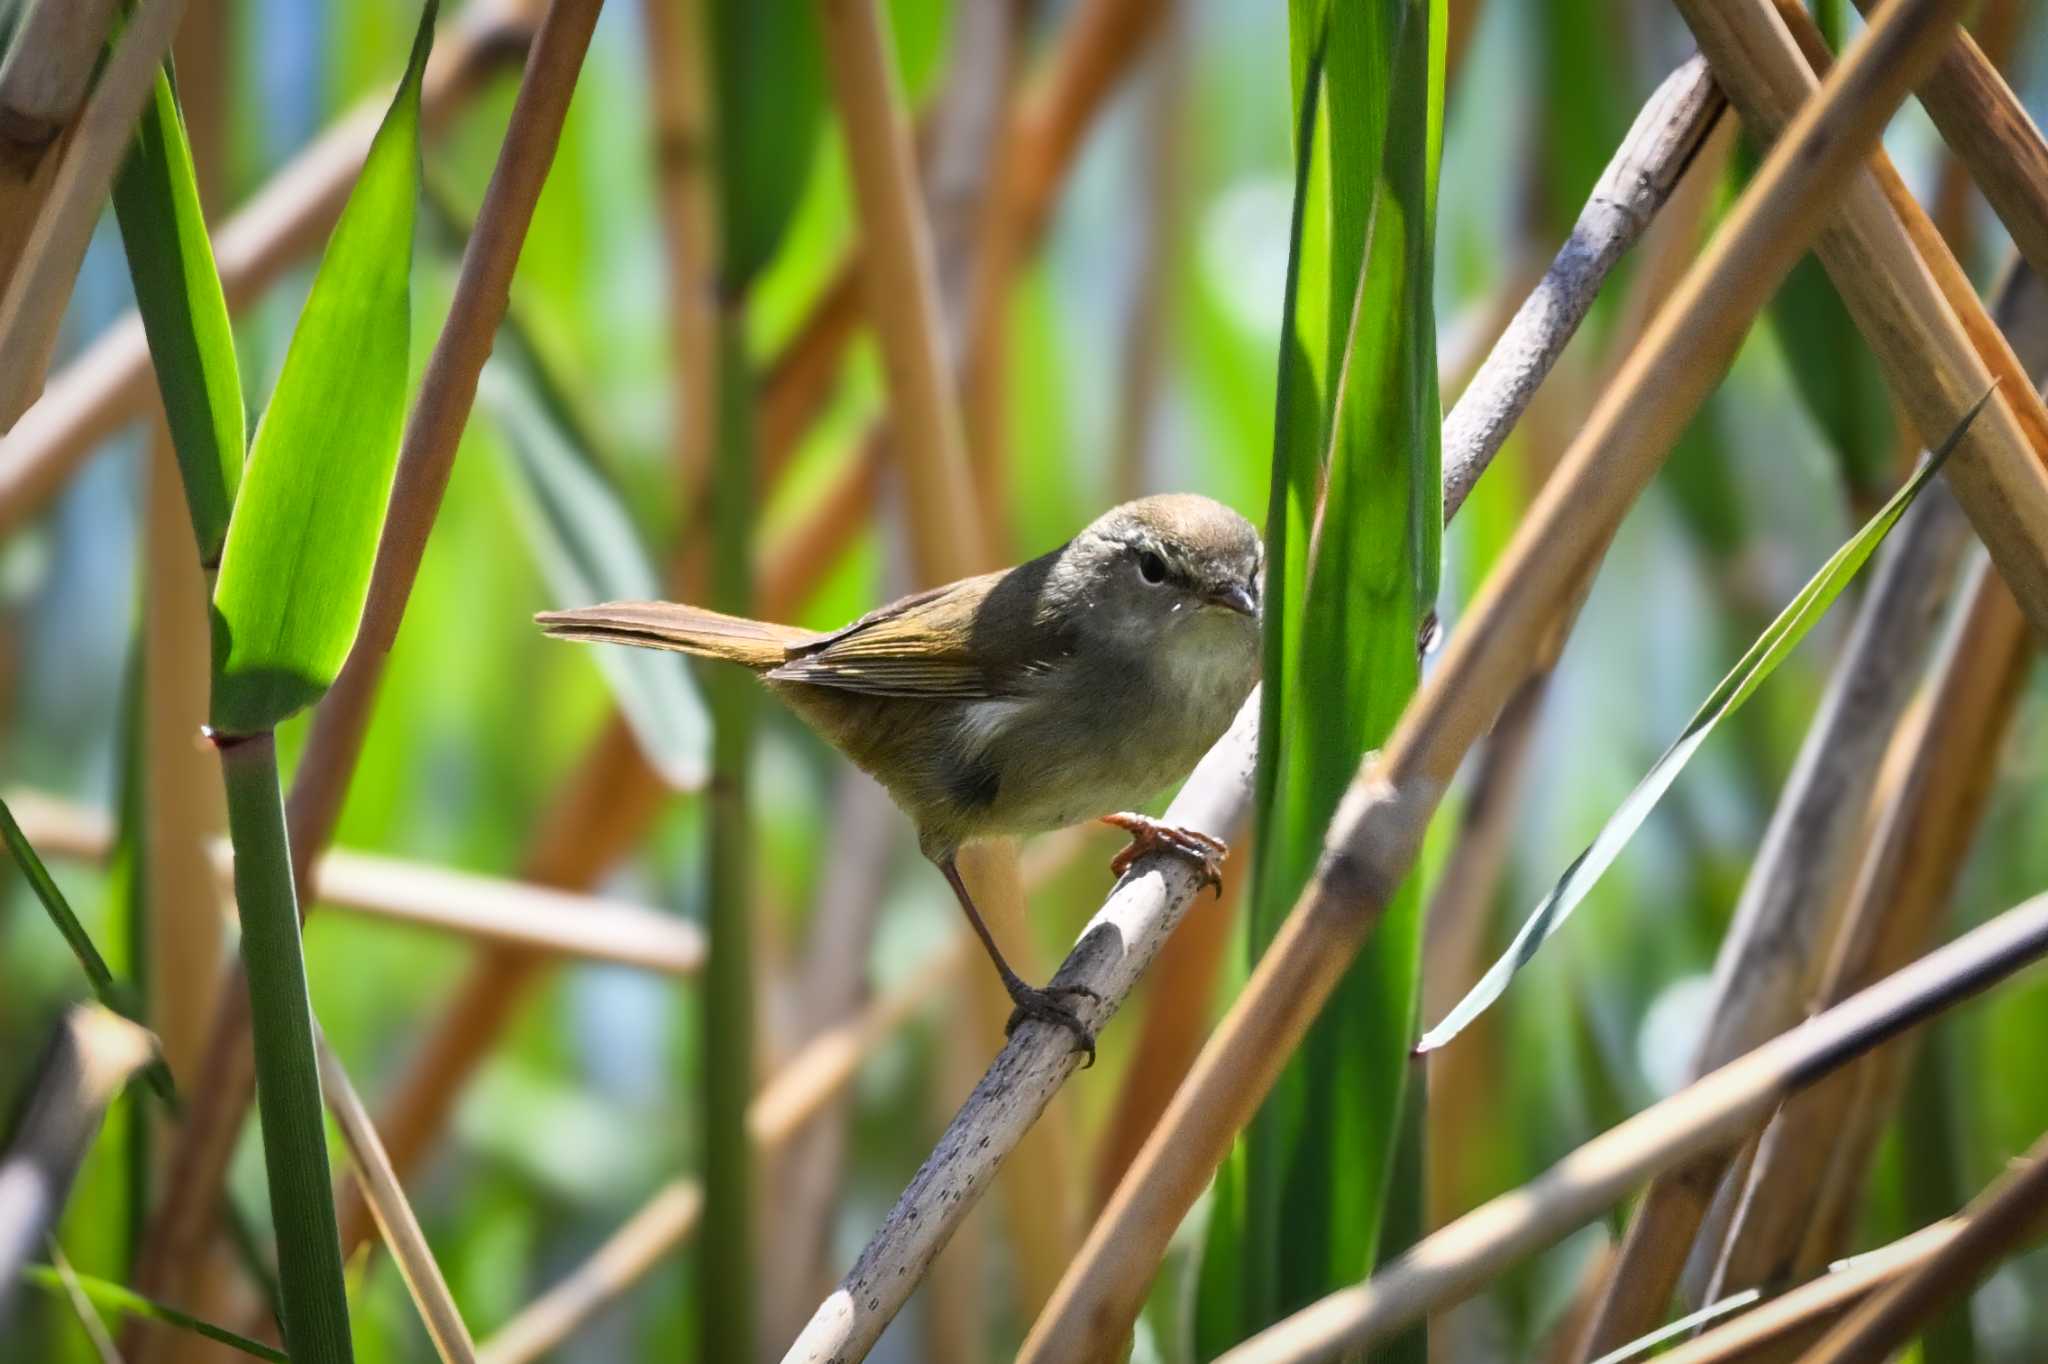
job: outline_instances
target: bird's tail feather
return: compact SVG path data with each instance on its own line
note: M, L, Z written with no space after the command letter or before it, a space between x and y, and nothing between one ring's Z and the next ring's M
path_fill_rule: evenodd
M536 619L548 635L581 641L616 643L677 652L734 662L761 672L785 662L789 649L816 639L818 632L726 615L686 604L660 602L618 602L537 614Z

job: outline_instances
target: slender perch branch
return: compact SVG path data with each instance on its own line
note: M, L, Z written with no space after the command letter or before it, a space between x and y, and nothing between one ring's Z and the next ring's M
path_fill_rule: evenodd
M1445 469L1461 469L1465 492L1489 463L1622 254L1640 235L1681 175L1719 108L1695 61L1668 78L1651 104L1662 115L1641 117L1613 161L1617 167L1600 181L1616 198L1591 206L1531 300L1496 345L1446 421ZM901 1304L1010 1148L1014 1146L1076 1063L1061 1039L1033 1025L1021 1028L964 1104L940 1143L832 1298L828 1299L786 1357L790 1361L859 1357ZM1098 1024L1114 1011L1189 907L1199 887L1175 858L1142 861L1092 920L1056 980L1079 980L1105 996ZM1257 721L1256 696L1187 782L1166 818L1173 823L1228 836L1249 810ZM1463 502L1446 490L1446 517Z

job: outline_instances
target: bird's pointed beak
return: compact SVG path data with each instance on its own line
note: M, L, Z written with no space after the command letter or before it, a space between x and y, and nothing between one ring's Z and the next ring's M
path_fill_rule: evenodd
M1257 604L1247 587L1242 584L1232 584L1207 595L1206 602L1255 618L1258 614Z

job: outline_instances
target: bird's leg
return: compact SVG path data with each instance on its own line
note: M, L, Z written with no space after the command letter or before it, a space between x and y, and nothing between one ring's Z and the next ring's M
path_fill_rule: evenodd
M1121 812L1102 817L1101 821L1131 834L1131 842L1111 860L1112 875L1121 878L1138 858L1159 850L1171 851L1191 860L1199 870L1201 885L1221 892L1221 865L1229 850L1223 840L1197 830L1173 826L1139 813Z
M1024 1018L1034 1018L1063 1027L1075 1034L1077 1048L1087 1053L1086 1065L1092 1066L1095 1058L1095 1041L1093 1032L1072 1009L1058 1001L1064 996L1080 996L1099 1002L1099 993L1085 986L1052 984L1042 988L1030 986L1009 966L974 903L960 875L953 856L949 854L937 863L955 894L962 909L996 969L1014 1008L1004 1030L1007 1037Z

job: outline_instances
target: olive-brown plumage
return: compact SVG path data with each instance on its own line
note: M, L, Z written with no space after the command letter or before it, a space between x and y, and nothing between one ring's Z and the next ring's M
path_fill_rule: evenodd
M1206 497L1177 493L1146 498L1111 509L1063 546L1021 565L907 596L830 633L753 621L672 603L612 603L539 616L550 635L681 651L747 666L818 732L879 780L917 825L921 850L943 869L1024 1013L1055 1019L1088 1036L1071 1011L1023 985L995 950L952 864L958 846L978 838L1039 832L1105 816L1134 832L1142 846L1162 842L1212 861L1221 846L1120 813L1183 777L1224 731L1258 678L1262 547L1246 519Z

